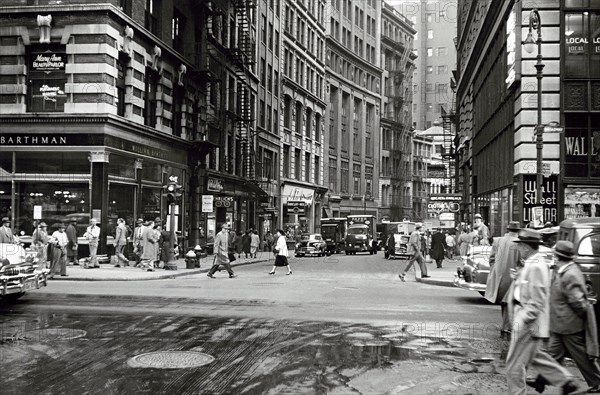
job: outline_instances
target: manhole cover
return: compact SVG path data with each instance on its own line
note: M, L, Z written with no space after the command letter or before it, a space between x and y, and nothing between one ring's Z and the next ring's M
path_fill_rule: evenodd
M213 362L215 358L207 354L193 351L160 351L156 352L146 353L131 358L127 361L129 366L135 368L175 369L199 367Z

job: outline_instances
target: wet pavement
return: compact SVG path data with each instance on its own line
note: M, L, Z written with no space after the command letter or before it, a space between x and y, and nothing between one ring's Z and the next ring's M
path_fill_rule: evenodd
M454 328L426 332L416 327L378 326L305 321L176 316L159 316L139 314L72 312L31 312L17 308L0 318L0 376L5 394L97 394L326 394L503 394L507 391L504 374L504 360L508 345L506 340L484 336L480 332L466 333Z

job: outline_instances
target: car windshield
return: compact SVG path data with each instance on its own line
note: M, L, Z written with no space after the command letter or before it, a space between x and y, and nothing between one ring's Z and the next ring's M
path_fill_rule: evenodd
M367 233L367 229L365 228L352 228L348 229L348 234L357 235L366 235Z

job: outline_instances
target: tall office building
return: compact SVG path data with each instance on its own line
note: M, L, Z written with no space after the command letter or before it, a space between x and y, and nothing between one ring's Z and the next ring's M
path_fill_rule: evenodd
M328 161L327 184L329 188L326 210L327 214L334 217L346 216L353 214L367 214L378 215L379 181L378 160L381 108L382 70L380 66L381 36L381 12L382 2L374 0L360 1L343 0L330 2L328 10L326 67L328 88L327 93L328 110L326 120Z
M325 51L325 22L326 0L297 1L293 0L284 0L282 4L283 31L281 56L283 63L281 75L281 115L282 121L280 138L281 142L281 216L284 229L296 233L314 232L319 226L323 207L322 202L327 189L324 185L323 169L324 163L324 116L326 108L324 55Z
M383 68L383 86L382 99L379 174L380 201L379 202L381 220L399 221L405 218L412 218L412 174L411 170L412 134L412 81L416 57L413 52L413 40L416 32L413 28L411 22L390 5L384 3L382 10L381 49L381 64Z

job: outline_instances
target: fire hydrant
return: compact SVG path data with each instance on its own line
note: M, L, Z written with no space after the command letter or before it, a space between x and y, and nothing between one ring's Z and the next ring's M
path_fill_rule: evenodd
M200 246L201 245L196 245L194 249L194 250L196 257L197 263L197 267L200 267L200 263L201 259L206 258L207 255L205 249Z
M186 269L194 269L195 267L199 267L199 262L198 262L196 253L192 250L191 249L185 254Z

